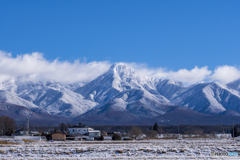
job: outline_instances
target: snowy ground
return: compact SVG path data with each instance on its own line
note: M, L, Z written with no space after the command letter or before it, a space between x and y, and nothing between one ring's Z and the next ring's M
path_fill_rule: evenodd
M168 140L150 140L128 141L82 141L48 142L26 143L22 143L18 145L9 145L0 144L0 159L59 159L240 159L240 156L237 157L231 156L224 157L222 156L210 156L210 152L236 152L240 155L240 141L229 139L190 139L178 140L174 139Z

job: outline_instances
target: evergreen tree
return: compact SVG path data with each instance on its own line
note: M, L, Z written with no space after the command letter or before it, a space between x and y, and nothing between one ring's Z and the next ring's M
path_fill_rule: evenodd
M158 125L155 121L154 127L153 125L153 130L158 132Z
M56 133L58 131L56 126L54 129L54 133Z

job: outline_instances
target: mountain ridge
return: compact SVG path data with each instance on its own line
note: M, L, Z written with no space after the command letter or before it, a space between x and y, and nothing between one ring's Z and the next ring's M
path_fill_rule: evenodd
M115 63L107 71L90 82L76 82L72 84L63 84L58 82L48 81L30 81L26 78L18 77L20 78L10 80L1 84L0 97L0 102L6 102L25 107L38 114L45 113L51 115L69 119L75 119L83 120L83 118L96 117L102 118L107 115L109 124L111 119L116 122L115 119L121 119L121 121L127 123L127 119L137 124L141 119L146 119L146 123L151 119L153 120L160 117L165 117L169 115L192 117L186 114L192 114L199 118L207 115L213 118L218 116L222 118L231 116L238 117L240 114L240 95L239 93L240 79L225 85L217 82L201 82L187 87L181 82L177 82L170 79L159 79L141 75L138 71L131 68L124 63ZM170 122L165 124L175 123L173 117ZM189 118L185 118L184 122ZM3 112L7 114L8 111Z

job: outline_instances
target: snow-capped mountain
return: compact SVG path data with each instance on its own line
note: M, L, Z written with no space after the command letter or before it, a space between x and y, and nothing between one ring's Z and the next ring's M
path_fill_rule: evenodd
M99 103L93 102L91 101L86 99L82 96L73 92L70 90L60 87L62 88L55 89L57 88L48 88L46 91L46 93L34 101L34 105L35 104L45 109L49 112L54 115L72 116L74 117L84 113L97 105Z
M184 88L183 84L175 82L168 80L159 80L154 78L146 77L142 77L134 70L121 63L119 64L115 64L105 73L86 85L77 89L75 92L77 92L81 94L87 98L93 101L99 102L100 104L87 112L77 117L78 120L90 117L93 119L97 116L101 119L107 119L107 121L114 121L117 119L121 119L123 122L127 119L132 121L141 118L152 118L164 114L173 107L168 99L159 92L163 92L164 84L172 87L174 90L164 93L170 96L180 89ZM108 116L110 115L116 115L114 116Z
M137 117L154 117L164 113L169 110L171 105L168 99L161 95L158 90L162 91L163 84L161 84L163 80L160 80L148 77L140 77L138 73L134 69L129 68L125 65L120 63L121 64L115 64L105 73L86 85L77 89L75 92L81 94L87 98L93 101L100 103L100 105L87 112L85 115L96 114L100 114L106 112L111 112L116 111L127 112ZM182 87L176 87L175 92ZM169 95L175 91L170 91L170 93L166 93ZM179 86L182 84L175 83Z
M121 92L132 89L138 89L149 92L150 93L155 95L161 102L161 103L168 104L169 100L165 98L165 97L158 93L156 86L160 80L148 77L143 77L139 76L134 69L128 68L125 64L119 63L111 66L111 68L105 73L89 83L84 86L77 89L74 91L82 95L86 98L99 103L103 103L115 96Z
M22 81L21 79L17 81L11 80L11 81L7 83L2 85L2 88L4 88L13 94L15 94L31 103L29 104L33 104L33 105L43 109L49 113L53 115L69 116L73 116L74 117L86 112L87 111L97 105L97 103L91 101L86 99L82 96L66 88L65 89L66 84L62 84L55 82L40 82ZM23 105L18 103L16 104L20 105L25 106Z
M138 89L129 89L131 90L126 90L122 92L121 92L105 103L96 107L84 114L84 116L89 115L101 114L107 112L116 112L118 111L123 112L127 112L131 114L136 117L154 117L163 114L172 107L168 104L163 104L158 98L146 91Z
M33 111L40 113L44 113L47 112L43 109L37 106L30 102L19 97L13 93L7 92L9 91L1 90L0 91L0 102L6 102L21 106L23 106Z
M229 109L239 112L240 112L240 106L239 108L240 101L240 97L238 93L234 91L227 88L228 87L217 82L212 82L210 83L199 83L191 86L176 93L174 98L171 99L171 102L176 105L183 106L190 108L194 110L202 113L217 114L225 111Z
M207 113L208 118L214 115L214 125L218 116L222 117L229 116L237 117L240 116L240 80L229 83L225 85L217 82L206 83L204 82L195 84L186 88L182 82L176 82L169 79L158 79L142 75L124 63L118 63L111 66L108 71L98 77L90 82L77 82L70 84L65 84L57 82L47 81L30 81L27 76L9 80L0 84L0 103L12 104L7 107L3 107L1 112L8 115L28 115L34 117L39 117L43 116L59 118L59 116L71 119L80 120L85 120L98 121L105 119L102 123L111 123L120 122L124 123L130 121L137 124L146 124L137 122L144 120L148 123L153 120L156 121L160 120L166 124L175 124L174 117L178 117L176 121L181 119L185 122L195 116L199 120L203 120ZM191 116L186 116L189 114L194 114ZM231 118L227 121L230 122Z

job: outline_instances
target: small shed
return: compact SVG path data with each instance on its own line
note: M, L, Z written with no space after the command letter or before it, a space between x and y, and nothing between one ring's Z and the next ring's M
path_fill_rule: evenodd
M61 132L55 132L57 133L52 133L52 140L61 141L67 140L66 139L66 134Z

